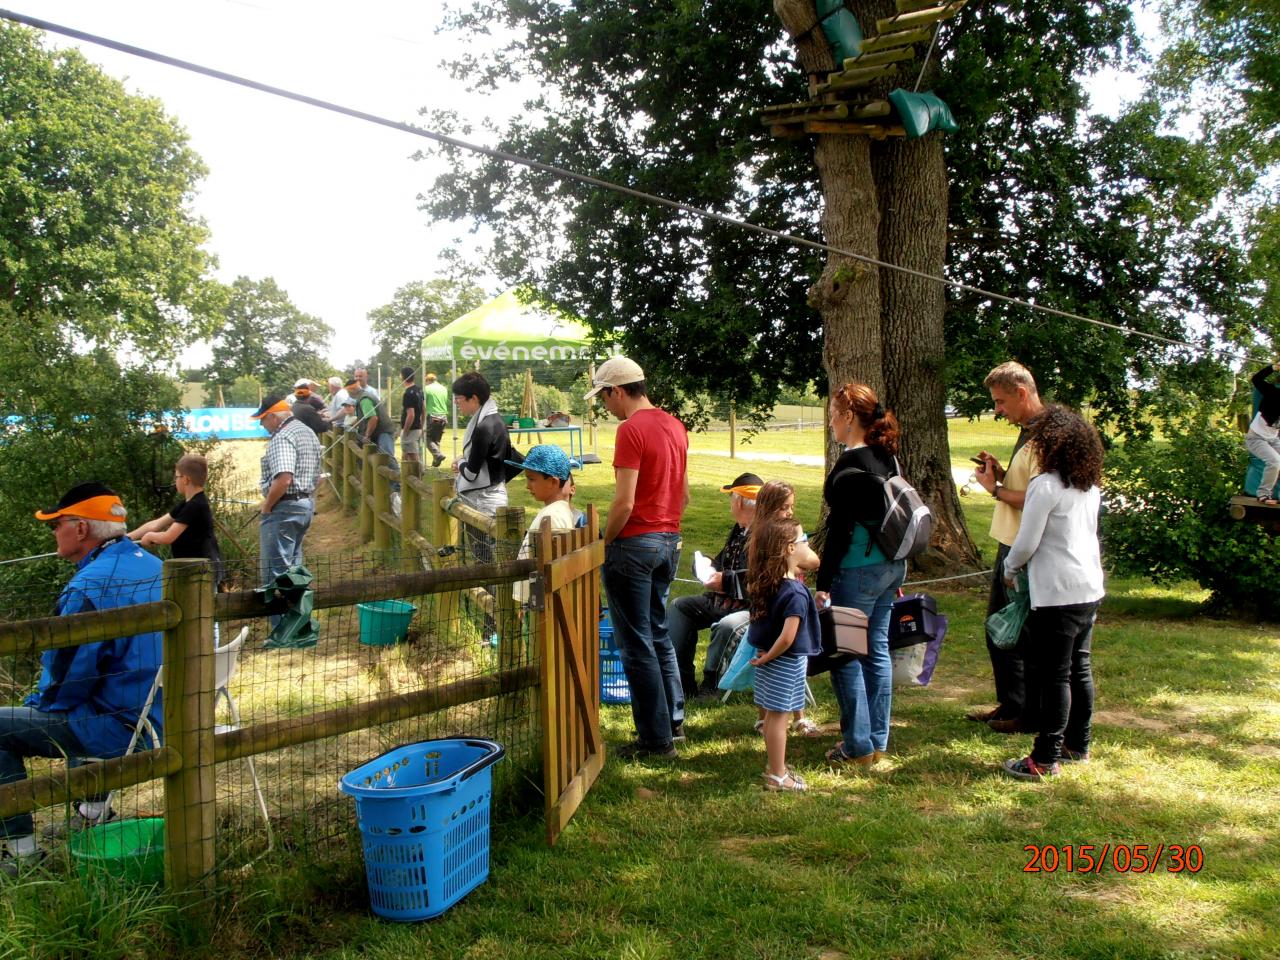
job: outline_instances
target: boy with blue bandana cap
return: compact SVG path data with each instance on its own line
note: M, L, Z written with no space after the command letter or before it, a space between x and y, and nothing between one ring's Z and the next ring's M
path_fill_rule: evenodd
M549 521L553 531L572 530L577 526L580 513L572 507L573 485L570 479L570 469L581 469L581 464L567 456L560 446L541 444L531 448L522 462L503 461L509 465L524 471L527 488L531 496L543 505L531 523L518 554L518 560L532 556L532 543L545 521ZM526 581L513 584L513 595L519 604L527 603L530 585Z

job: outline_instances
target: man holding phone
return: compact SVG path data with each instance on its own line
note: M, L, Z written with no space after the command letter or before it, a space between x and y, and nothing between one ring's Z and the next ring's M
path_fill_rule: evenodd
M995 367L983 381L991 394L996 415L1021 428L1008 467L1004 468L994 456L984 450L974 460L976 464L975 476L984 489L997 501L989 533L1000 544L995 562L987 616L1005 607L1010 601L1004 578L1005 560L1018 533L1027 486L1041 471L1032 449L1025 446L1028 433L1027 426L1044 411L1034 379L1027 369L1013 360ZM1001 734L1024 732L1023 717L1027 705L1023 662L1017 648L1005 650L995 646L988 635L987 646L992 665L998 704L995 708L975 708L966 715L968 719L984 723Z

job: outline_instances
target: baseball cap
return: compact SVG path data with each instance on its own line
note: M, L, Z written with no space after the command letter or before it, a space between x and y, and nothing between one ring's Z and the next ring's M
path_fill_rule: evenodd
M584 399L590 399L606 387L616 387L645 380L644 373L640 366L626 357L617 356L605 361L597 370L592 381L592 389L584 395Z
M741 474L729 483L724 485L720 488L722 492L731 494L736 493L747 499L754 500L764 482L759 476L753 473L747 472Z
M582 464L575 459L571 459L560 447L549 444L541 444L530 448L522 463L506 459L504 463L520 469L527 469L563 480L569 479L571 469L581 469Z
M302 378L295 382L293 386L295 390L298 389L305 388L310 389L310 381L305 378Z
M112 513L111 507L118 506L123 511L124 507L120 498L112 489L99 482L86 482L74 486L61 498L56 506L44 511L36 511L34 516L41 521L47 521L62 516L73 516L87 519L120 522L125 520L125 513Z
M291 411L290 405L281 397L277 395L273 395L265 398L259 408L251 415L251 419L259 420L268 413L287 413Z

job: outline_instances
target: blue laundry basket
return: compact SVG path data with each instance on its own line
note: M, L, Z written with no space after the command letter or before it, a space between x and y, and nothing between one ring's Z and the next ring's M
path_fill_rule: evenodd
M600 699L603 704L631 704L631 697L629 686L615 642L608 611L603 610L600 622Z
M501 744L481 739L438 739L402 746L366 763L340 778L339 790L355 798L372 910L380 916L399 921L423 920L441 914L487 878L489 872L490 806L492 790L492 765L506 754Z

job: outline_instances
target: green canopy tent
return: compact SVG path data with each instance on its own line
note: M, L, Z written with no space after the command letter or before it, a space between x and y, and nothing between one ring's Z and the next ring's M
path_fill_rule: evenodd
M600 349L590 341L590 333L581 322L544 305L522 299L516 290L511 290L480 306L424 338L421 344L421 358L423 367L444 362L449 362L452 380L457 378L459 366L469 369L478 362L549 364L575 361L590 362ZM457 453L457 412L455 407L453 414L455 457Z

